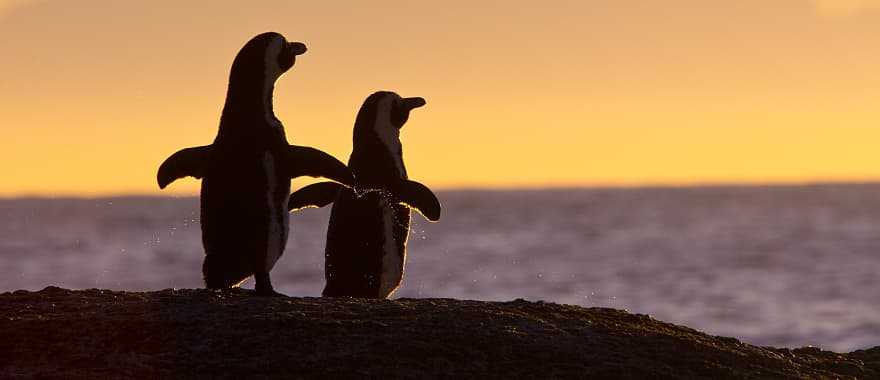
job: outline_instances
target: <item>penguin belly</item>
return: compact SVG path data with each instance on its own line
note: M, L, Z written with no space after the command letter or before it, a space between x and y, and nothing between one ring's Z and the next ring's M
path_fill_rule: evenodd
M350 190L346 189L341 191L333 206L327 237L325 257L325 275L327 283L322 295L341 297L387 298L398 288L403 278L406 256L406 243L409 231L410 219L410 209L396 203L389 203L387 199L378 193L368 193L357 199Z
M235 287L257 272L271 270L284 251L289 229L289 217L286 211L286 200L290 192L289 180L279 175L273 153L266 151L249 154L245 157L231 155L215 166L203 180L201 196L201 219L203 243L206 255L203 265L204 280L208 288L217 289Z

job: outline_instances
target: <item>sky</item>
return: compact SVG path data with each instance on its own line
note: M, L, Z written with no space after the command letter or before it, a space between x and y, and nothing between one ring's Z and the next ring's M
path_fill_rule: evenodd
M776 183L828 181L870 181L880 179L880 0L646 0L378 2L208 1L0 0L0 193L1 197L196 194L199 181L187 178L160 192L155 182L156 169L165 158L180 148L209 144L215 136L232 59L248 38L265 31L276 31L310 48L276 85L275 110L293 144L317 147L347 162L355 114L365 98L378 89L427 98L428 106L414 111L401 136L409 176L435 189L468 188L677 185L728 183Z

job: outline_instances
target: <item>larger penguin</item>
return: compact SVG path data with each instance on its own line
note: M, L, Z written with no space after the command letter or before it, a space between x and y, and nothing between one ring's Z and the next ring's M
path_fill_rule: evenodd
M353 150L348 164L356 179L355 190L349 189L332 182L319 183L305 187L291 195L288 207L292 210L308 207L321 207L333 202L327 237L325 256L325 272L326 284L322 296L340 297L387 298L399 287L403 277L410 223L410 208L416 209L430 221L438 221L442 209L435 195L424 185L409 180L402 156L402 148L399 137L400 130L408 119L410 111L425 104L422 98L402 98L393 92L381 91L368 96L358 113L354 128Z
M272 99L275 81L295 64L295 57L306 52L306 46L298 42L289 43L281 34L269 32L253 37L238 53L232 65L226 99L220 122L218 134L212 145L184 149L169 157L159 168L157 180L160 188L164 188L176 179L189 176L201 179L201 215L202 239L206 255L203 265L204 281L208 289L236 287L253 274L256 292L261 295L276 295L268 274L285 249L289 227L289 220L286 205L290 191L290 179L303 175L324 177L350 185L354 183L351 174L344 164L327 154L312 148L289 145L282 124L274 115Z

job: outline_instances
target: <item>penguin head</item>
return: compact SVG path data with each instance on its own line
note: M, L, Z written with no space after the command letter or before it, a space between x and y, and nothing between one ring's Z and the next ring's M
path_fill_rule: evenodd
M364 102L358 114L358 123L365 127L368 125L372 127L372 132L380 135L384 133L397 132L408 120L410 112L414 109L424 106L426 102L424 98L418 97L404 98L393 92L387 91L379 91L370 95Z
M404 124L408 121L409 115L412 110L426 105L426 102L424 98L418 97L402 98L394 92L389 95L385 96L383 100L379 102L381 111L387 110L390 125L398 129L402 128Z
M399 131L408 120L410 111L425 105L426 101L420 97L404 98L393 92L387 91L379 91L370 95L364 102L357 115L354 132L356 143L365 139L372 140L377 137L380 141L394 153L399 150Z
M246 43L236 56L232 66L230 81L251 81L272 84L284 73L294 65L297 56L305 53L307 49L304 43L296 42L289 42L280 34L273 32L267 32L256 36Z
M405 177L405 170L402 158L402 149L399 137L401 128L408 120L410 112L414 109L426 105L425 99L418 97L404 98L393 92L387 91L380 91L372 94L365 100L357 116L354 133L354 144L355 150L366 149L371 146L382 146L390 157L399 174Z

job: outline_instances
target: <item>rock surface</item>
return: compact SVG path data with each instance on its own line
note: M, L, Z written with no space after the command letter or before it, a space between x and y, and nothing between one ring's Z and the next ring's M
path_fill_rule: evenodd
M751 346L730 338L710 336L695 330L620 311L517 300L503 303L441 299L401 299L389 301L352 299L258 297L247 291L219 292L187 289L150 292L121 292L102 290L73 291L51 287L38 292L17 291L0 295L0 378L21 377L107 378L204 377L217 378L266 377L327 377L422 378L426 377L571 378L880 378L880 348L841 354L810 348L791 350Z

